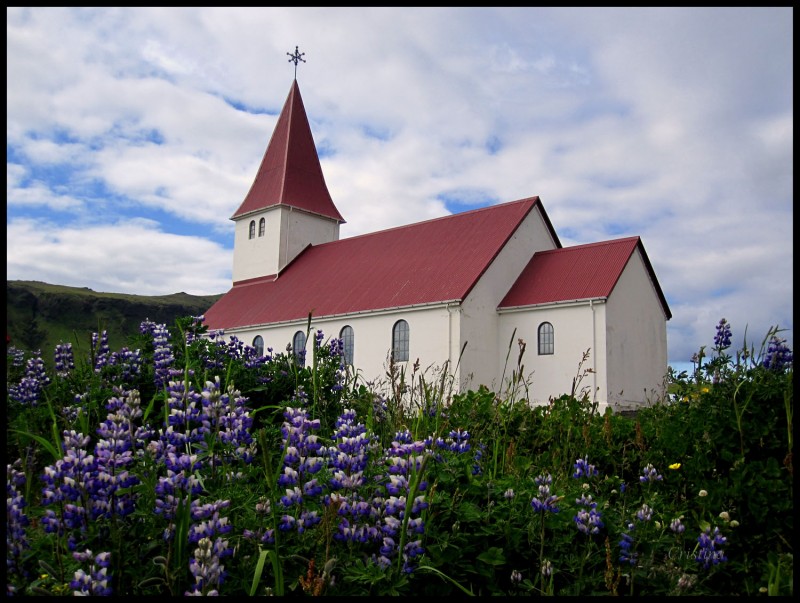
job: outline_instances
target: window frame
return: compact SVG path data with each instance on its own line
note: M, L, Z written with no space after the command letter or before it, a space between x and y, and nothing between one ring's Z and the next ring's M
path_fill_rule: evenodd
M258 232L258 237L263 237L265 234L265 218L262 217L259 221Z
M253 340L252 345L256 352L256 355L260 358L264 356L264 341L262 336L256 335Z
M251 220L249 224L249 237L247 237L251 240L255 238L255 220Z
M352 366L354 365L354 331L351 325L344 325L339 332L339 337L341 341L343 356L343 361L345 365Z
M392 343L391 352L393 362L408 362L410 354L410 325L405 319L399 319L394 324L392 328Z
M292 341L292 351L295 359L301 367L305 367L306 344L307 340L305 332L299 329L293 336ZM298 345L300 341L303 344Z
M544 321L537 327L537 349L538 355L554 355L554 328L551 322Z

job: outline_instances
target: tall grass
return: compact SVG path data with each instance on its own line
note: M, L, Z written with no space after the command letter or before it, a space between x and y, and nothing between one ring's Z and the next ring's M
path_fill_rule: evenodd
M793 368L791 351L773 328L757 350L746 343L730 355L730 324L720 321L713 351L700 350L692 374L669 374L673 399L653 400L633 417L598 412L581 386L581 366L572 389L540 406L528 405L523 342L518 340L504 391L456 390L449 371L390 365L387 387L378 390L342 364L341 342L314 332L310 362L301 364L291 350L259 356L243 342L205 331L198 319L185 318L172 327L144 322L135 349L111 353L103 334L97 334L87 358L74 358L68 345L57 347L50 375L39 359L8 348L7 546L8 594L331 596L562 595L791 595L793 591Z

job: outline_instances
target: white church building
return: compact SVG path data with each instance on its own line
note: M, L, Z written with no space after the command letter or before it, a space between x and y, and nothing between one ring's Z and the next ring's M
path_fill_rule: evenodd
M446 370L459 392L484 386L498 393L505 392L524 343L523 370L529 402L542 403L571 391L580 371L579 388L602 407L626 409L663 397L667 370L666 322L672 315L641 240L637 236L563 248L538 195L359 236L340 238L340 226L345 222L327 188L297 81L294 80L251 188L231 218L235 224L232 288L205 313L205 324L260 350L270 347L280 353L290 343L294 352L314 345L306 336L311 315L310 340L317 330L343 341L346 361L364 382L385 383L390 359L410 377L417 361L421 370Z

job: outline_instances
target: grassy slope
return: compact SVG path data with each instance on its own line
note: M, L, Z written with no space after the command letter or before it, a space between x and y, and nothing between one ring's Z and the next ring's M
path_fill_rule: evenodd
M28 351L41 350L44 361L49 364L52 360L54 347L61 342L71 342L77 354L88 354L92 334L107 330L112 352L128 345L131 336L136 334L142 321L146 319L171 326L178 317L204 314L221 295L197 296L181 293L159 296L148 296L114 293L96 292L87 288L70 287L34 281L7 281L7 333L11 339L11 345Z

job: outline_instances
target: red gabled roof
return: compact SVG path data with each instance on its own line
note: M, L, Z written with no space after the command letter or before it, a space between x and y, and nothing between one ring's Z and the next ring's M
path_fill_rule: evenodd
M239 282L205 313L205 321L210 329L226 329L306 318L310 312L316 317L330 316L464 299L530 211L538 204L554 241L560 245L537 196L404 226L308 247L276 277Z
M533 257L498 307L507 308L597 298L607 298L613 290L634 250L638 247L667 318L671 318L671 313L639 236L538 252Z
M234 219L276 205L287 205L343 222L344 220L333 203L325 181L297 82L295 79L282 110L254 181L244 200L230 219Z

